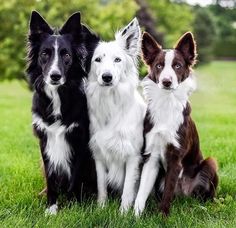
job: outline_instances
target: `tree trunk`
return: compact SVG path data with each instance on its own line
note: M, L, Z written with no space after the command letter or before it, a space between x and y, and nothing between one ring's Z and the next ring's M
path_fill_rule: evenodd
M159 44L163 45L163 34L159 32L156 31L155 25L156 23L152 16L147 3L145 0L135 0L137 4L138 4L140 8L137 12L136 15L138 19L141 26L145 28L145 31L151 34L156 40Z

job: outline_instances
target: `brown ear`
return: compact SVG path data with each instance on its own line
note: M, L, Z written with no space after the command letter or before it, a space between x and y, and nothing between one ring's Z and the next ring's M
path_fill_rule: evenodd
M191 32L187 32L180 38L174 48L181 52L183 54L184 58L190 66L195 64L196 56L197 56L196 49L196 43L194 39L193 34Z
M142 39L142 46L141 46L143 58L147 65L151 65L155 59L156 55L162 50L162 48L154 39L149 33L145 32L144 33Z

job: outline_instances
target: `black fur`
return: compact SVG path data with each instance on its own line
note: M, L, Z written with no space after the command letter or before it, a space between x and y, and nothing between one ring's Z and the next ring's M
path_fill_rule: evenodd
M66 133L66 140L70 146L72 155L70 160L71 178L61 169L59 168L50 172L49 158L45 152L45 148L47 144L47 135L44 130L40 129L35 125L33 126L35 134L39 139L40 147L44 165L47 184L47 201L49 206L55 204L59 193L64 192L69 197L74 194L79 201L84 192L96 192L96 175L92 157L88 148L89 134L89 122L86 98L84 90L84 78L86 78L93 52L99 40L100 39L85 26L80 23L80 14L76 13L72 15L60 30L53 30L41 16L37 12L33 11L31 16L30 25L30 30L28 38L28 65L26 70L30 84L34 90L32 109L32 113L38 115L48 126L60 120L61 124L67 127L74 123L78 123L78 126L74 128L71 132ZM61 40L71 52L71 62L65 70L65 83L58 87L58 92L61 103L61 115L57 116L53 116L52 100L46 94L44 90L45 82L45 75L43 75L43 66L40 61L40 49L44 43L56 36Z

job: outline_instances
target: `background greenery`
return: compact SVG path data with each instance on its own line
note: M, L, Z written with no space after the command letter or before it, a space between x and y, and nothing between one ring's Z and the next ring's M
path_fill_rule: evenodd
M193 199L185 198L179 198L174 201L170 216L167 220L163 219L157 211L157 205L153 200L149 201L147 209L142 217L136 220L131 212L126 216L119 215L119 201L110 201L104 209L98 209L95 198L81 206L76 204L69 205L66 201L60 203L60 210L57 216L45 217L44 212L46 204L46 197L39 197L38 193L43 189L44 183L40 167L40 154L37 139L32 135L30 107L32 94L27 88L23 88L19 81L5 82L0 83L0 155L0 228L19 227L100 227L122 227L131 228L138 227L142 228L151 227L179 227L184 228L205 227L209 228L226 227L236 227L236 152L236 133L235 129L236 123L236 82L234 72L236 72L236 62L223 62L215 61L210 64L199 67L196 73L199 82L198 89L191 98L193 119L195 120L200 136L201 146L204 156L213 156L218 160L219 168L220 184L214 202L201 203Z
M0 0L0 79L25 79L25 75L24 71L25 67L26 45L26 39L28 31L28 23L30 16L31 10L38 10L46 19L51 24L58 27L67 19L69 15L78 10L82 12L82 21L88 25L101 36L105 40L113 38L115 31L125 25L136 15L139 17L138 11L142 10L142 6L146 7L148 15L152 20L153 33L158 31L158 38L165 47L171 47L183 33L189 30L193 31L197 39L199 56L199 63L209 62L213 57L222 58L236 58L236 8L222 7L225 0L217 0L216 3L207 7L193 6L188 5L182 0L82 0ZM149 21L139 18L144 31L148 25ZM227 0L233 4L236 0ZM143 76L146 70L141 70Z

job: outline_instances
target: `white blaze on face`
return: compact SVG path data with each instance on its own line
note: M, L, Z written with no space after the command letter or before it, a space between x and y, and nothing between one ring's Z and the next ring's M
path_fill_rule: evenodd
M60 74L61 76L61 70L60 72L58 61L59 63L58 48L59 50L58 42L57 38L55 38L55 42L53 48L54 46L54 60L53 58L52 64L50 68L48 73L47 82L51 81L50 80L50 76L53 74Z
M165 57L164 67L161 73L160 72L159 82L158 84L159 88L163 88L162 80L170 80L172 83L171 87L172 89L176 89L178 85L178 81L177 76L172 66L173 62L173 60L175 56L174 50L170 50L166 52Z

